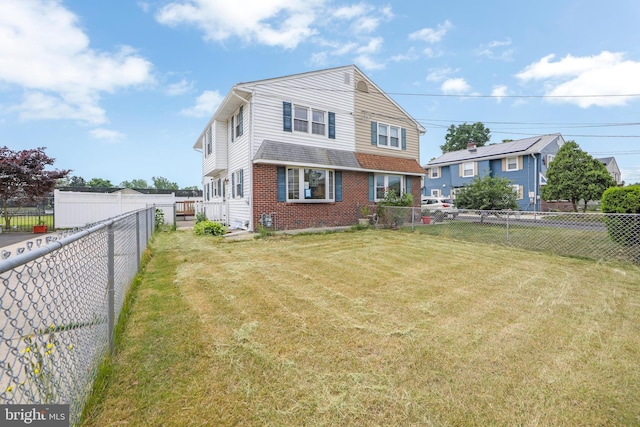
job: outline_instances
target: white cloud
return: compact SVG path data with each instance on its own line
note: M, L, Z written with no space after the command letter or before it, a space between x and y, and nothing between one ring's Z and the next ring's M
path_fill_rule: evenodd
M181 95L187 93L193 89L193 82L187 81L186 79L182 79L181 81L168 85L166 89L166 93L170 96L174 96Z
M510 38L508 38L503 41L494 40L486 44L481 45L477 50L476 48L476 54L480 56L485 56L491 59L496 59L508 61L511 60L514 53L514 49L510 48L512 42Z
M174 27L180 25L194 25L204 33L205 41L221 42L233 37L238 37L246 41L292 49L318 32L312 27L323 0L309 0L305 2L301 2L290 0L269 0L223 1L191 0L172 1L164 6L156 15L157 22Z
M624 59L624 53L603 51L599 55L580 57L569 55L557 61L553 62L555 55L548 55L533 63L515 76L523 82L536 81L542 81L545 86L545 95L555 97L554 101L575 104L583 108L594 106L613 106L626 105L632 98L618 95L635 94L640 93L640 62L633 61ZM592 97L584 97L587 95L601 95Z
M102 123L106 121L106 113L99 105L100 95L104 92L110 93L122 88L147 84L153 82L151 71L152 65L129 47L122 47L115 53L97 51L89 47L89 39L80 27L76 16L65 8L57 1L35 0L1 0L0 5L0 81L25 89L25 97L22 103L10 109L19 113L22 119L75 119L92 123ZM46 111L54 107L57 111Z
M409 39L423 41L429 43L436 43L440 41L453 26L450 21L446 20L443 24L438 25L437 29L429 28L424 28L409 34Z
M426 78L427 81L436 82L440 82L445 80L453 74L460 70L457 69L447 68L440 68L436 69L430 69L428 74Z
M508 93L508 87L504 85L499 85L494 87L491 93L491 96L497 97L497 101L500 103L502 101L502 97L506 96Z
M204 91L201 95L197 97L195 105L187 109L183 109L180 113L183 115L199 118L204 117L208 117L212 115L223 100L223 98L218 91Z
M125 138L125 134L117 131L101 128L96 128L89 132L94 138L99 139L105 140L113 142Z
M467 83L465 79L461 78L453 78L445 80L442 84L441 87L442 92L446 94L465 94L469 92L472 87Z

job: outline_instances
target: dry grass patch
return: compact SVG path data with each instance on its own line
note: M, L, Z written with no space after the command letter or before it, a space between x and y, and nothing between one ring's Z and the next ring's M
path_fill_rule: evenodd
M619 425L640 423L640 269L628 266L613 266L491 246L466 243L412 233L367 230L363 232L271 238L240 242L223 242L182 232L160 235L154 245L155 258L150 263L113 368L114 374L103 391L102 403L91 410L86 425L362 425Z

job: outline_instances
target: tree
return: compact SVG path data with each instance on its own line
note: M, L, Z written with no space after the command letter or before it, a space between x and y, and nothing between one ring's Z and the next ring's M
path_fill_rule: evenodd
M451 124L445 137L445 144L440 146L443 153L451 152L466 149L469 142L474 142L477 147L483 146L490 140L490 129L486 128L483 123L479 122L472 124L467 124L466 122L458 126Z
M513 182L504 177L495 177L488 175L484 177L476 177L457 192L455 202L456 207L463 209L484 210L496 210L517 209L517 195L512 185Z
M94 188L112 188L113 184L108 180L100 178L92 178L87 184L87 186Z
M139 189L145 189L149 188L148 185L147 181L143 179L135 179L131 181L125 181L121 182L119 186L124 188Z
M547 184L541 188L541 197L545 200L567 200L572 203L574 212L578 212L578 204L580 200L584 200L584 212L589 200L599 200L606 189L615 186L615 182L602 163L582 150L575 141L567 141L558 151L553 161L549 164L547 172Z
M174 182L170 182L167 178L161 177L152 177L153 185L155 189L164 190L178 190L179 188L178 184Z
M69 174L71 170L46 170L47 166L53 165L55 159L46 155L44 147L18 151L14 151L5 146L0 148L0 199L5 225L9 229L12 215L8 205L12 204L19 208L30 202L33 202L53 191L58 180L64 178Z

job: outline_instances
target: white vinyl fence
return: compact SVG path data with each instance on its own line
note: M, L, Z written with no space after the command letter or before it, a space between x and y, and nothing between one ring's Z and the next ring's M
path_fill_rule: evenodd
M176 198L174 194L144 194L136 192L119 191L110 193L77 192L54 190L55 229L64 229L81 227L121 215L125 213L155 205L164 212L165 223L172 224L174 220L174 209Z

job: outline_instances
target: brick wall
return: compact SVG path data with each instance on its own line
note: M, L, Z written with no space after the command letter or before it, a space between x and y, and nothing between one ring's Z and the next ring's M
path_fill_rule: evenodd
M371 204L368 200L368 172L342 171L343 195L343 201L331 203L295 203L277 202L277 165L253 164L253 217L254 229L258 228L260 216L264 213L271 214L275 213L275 225L277 230L286 230L319 227L349 226L357 224L360 207L366 204ZM420 177L412 177L412 191L414 198L414 206L420 206Z

